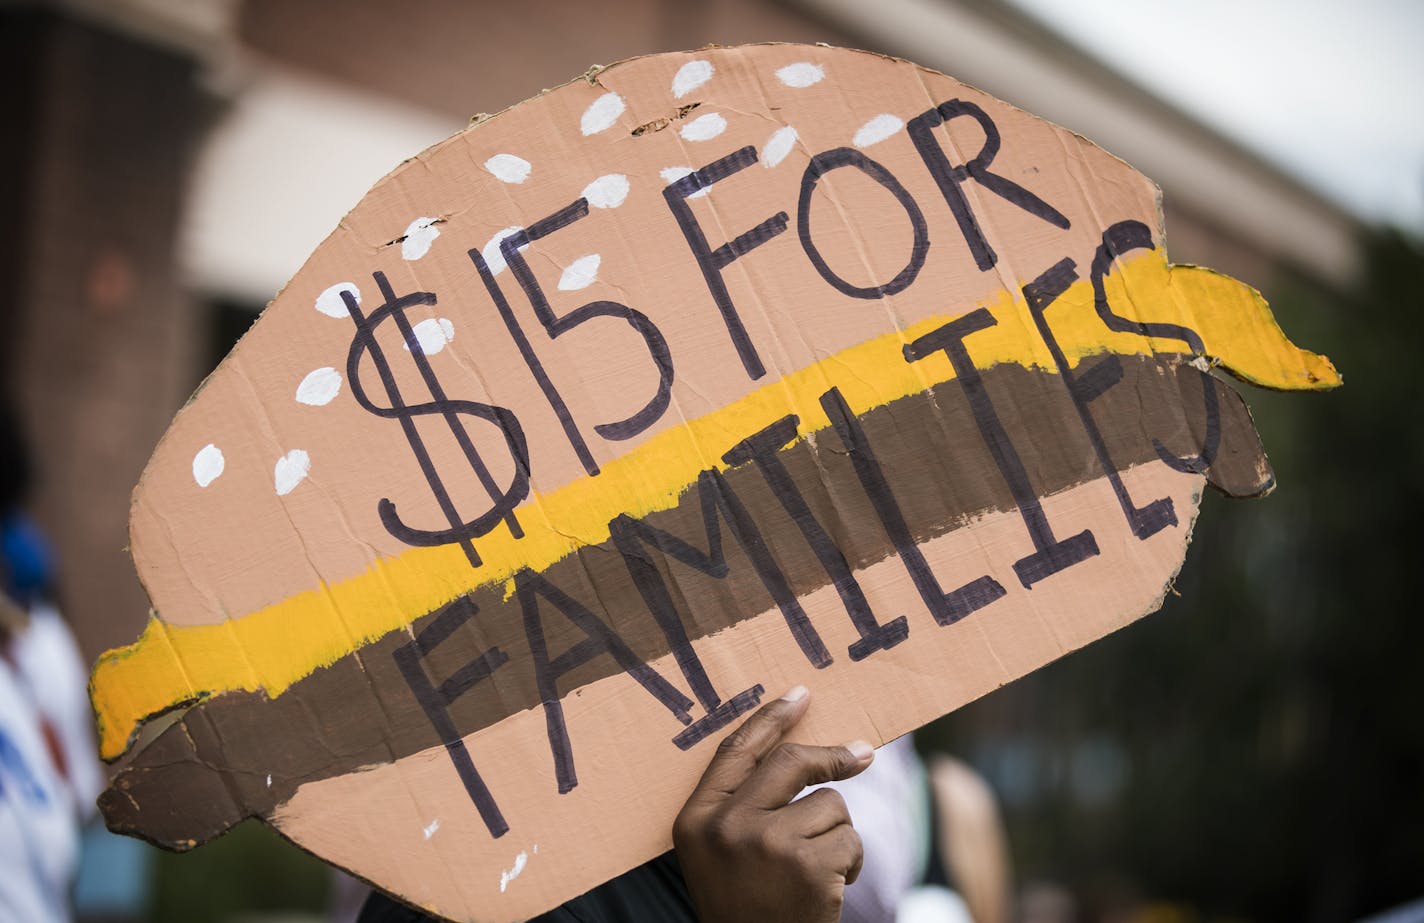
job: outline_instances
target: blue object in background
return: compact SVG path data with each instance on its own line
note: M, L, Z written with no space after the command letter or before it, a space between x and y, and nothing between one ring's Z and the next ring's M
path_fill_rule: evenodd
M154 848L141 841L111 833L100 823L94 823L83 830L80 865L74 891L74 907L77 918L127 919L138 920L147 919L150 902L151 872Z
M14 512L0 520L0 575L3 579L3 589L12 599L26 606L48 595L54 581L55 561L54 554L48 540L33 521L23 513Z

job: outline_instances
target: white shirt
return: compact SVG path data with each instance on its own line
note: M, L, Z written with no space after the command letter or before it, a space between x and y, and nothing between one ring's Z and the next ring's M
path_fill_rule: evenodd
M69 921L68 890L78 857L79 832L73 795L55 767L42 733L40 720L13 664L0 657L0 922Z

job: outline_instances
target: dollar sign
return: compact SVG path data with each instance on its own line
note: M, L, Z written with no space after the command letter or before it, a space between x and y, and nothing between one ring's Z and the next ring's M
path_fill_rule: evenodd
M352 394L363 409L380 417L397 420L449 525L442 529L417 529L406 524L397 514L394 503L387 497L378 501L378 512L384 526L394 536L409 545L426 547L458 542L473 567L482 563L471 541L492 531L502 520L516 539L524 534L512 510L529 494L528 447L517 417L508 409L485 403L449 398L418 342L405 311L412 306L436 304L435 294L423 291L396 297L383 272L374 272L373 277L385 302L368 316L362 312L352 291L342 291L342 298L357 329L348 353L347 375ZM457 511L416 425L417 416L438 416L444 420L491 500L491 507L479 517L467 520ZM409 404L402 396L389 363L374 333L387 319L393 320L405 341L433 400ZM514 474L507 488L497 484L469 436L463 417L474 417L499 427L514 463ZM360 378L361 360L368 352L390 404L382 407L371 400Z

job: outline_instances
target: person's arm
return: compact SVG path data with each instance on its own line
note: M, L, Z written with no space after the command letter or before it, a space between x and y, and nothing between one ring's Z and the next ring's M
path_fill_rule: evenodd
M749 920L795 923L828 923L839 920L844 888L859 875L863 849L840 794L825 788L793 802L807 785L850 778L865 769L873 759L873 748L862 740L834 748L785 743L781 740L806 712L810 698L804 687L799 687L761 708L723 742L673 825L674 845L701 923L730 923Z
M949 880L963 898L975 923L1008 923L1010 916L1010 869L1005 832L994 793L985 780L969 766L953 758L940 756L930 764L930 776L935 796L934 808L938 813L941 851L944 857Z

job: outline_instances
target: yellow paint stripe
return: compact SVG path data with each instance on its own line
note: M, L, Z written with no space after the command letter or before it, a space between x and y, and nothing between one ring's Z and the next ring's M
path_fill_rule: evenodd
M294 682L479 585L505 582L520 568L544 569L583 545L608 539L607 523L622 512L640 516L673 506L686 487L728 447L791 411L800 416L802 434L829 426L817 398L832 385L838 387L857 414L955 377L943 354L911 364L902 359L902 345L958 315L930 319L855 346L766 385L737 402L654 437L621 458L605 464L600 477L585 478L528 500L520 513L526 536L517 542L501 529L477 542L484 566L472 571L458 546L412 549L345 580L304 592L218 625L171 626L154 617L137 643L103 655L90 683L106 759L123 753L131 734L146 717L204 696L239 689L279 695ZM1320 389L1341 382L1329 359L1295 348L1280 330L1260 294L1234 280L1190 266L1167 268L1160 251L1139 256L1109 278L1109 299L1116 312L1143 321L1167 321L1187 325L1202 335L1208 354L1246 381L1278 389ZM1050 309L1049 320L1070 362L1105 350L1124 354L1183 353L1183 343L1108 332L1094 313L1092 288L1080 280ZM1052 361L1022 300L1006 290L989 307L999 325L973 335L968 347L980 368L1008 362L1051 370Z

